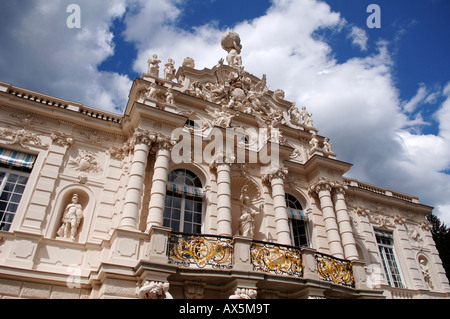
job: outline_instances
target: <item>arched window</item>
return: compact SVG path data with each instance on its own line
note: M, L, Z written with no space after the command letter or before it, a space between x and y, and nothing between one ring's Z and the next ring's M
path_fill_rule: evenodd
M203 192L202 183L196 175L190 171L183 169L178 169L169 173L165 204L164 217L163 225L170 228L174 231L187 233L200 234L202 225L203 199Z
M306 219L303 212L303 209L299 201L293 196L287 193L285 197L286 199L286 203L288 214L290 221L291 239L294 246L298 247L305 246L309 245L307 229L306 223Z

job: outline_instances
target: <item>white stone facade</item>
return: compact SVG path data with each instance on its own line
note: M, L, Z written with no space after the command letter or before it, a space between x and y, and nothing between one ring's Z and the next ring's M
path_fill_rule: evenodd
M4 298L150 298L157 299L352 298L447 298L450 290L426 217L433 209L419 203L417 198L343 177L352 165L338 160L328 139L319 135L307 110L285 100L283 90L269 91L264 76L260 79L245 71L240 55L242 47L238 35L228 32L221 43L229 56L210 69L196 70L193 58L187 58L175 74L171 59L160 74L157 56L149 60L149 73L134 81L124 115L116 115L0 82L0 149L4 151L1 168L0 296ZM32 169L24 169L21 161L8 162L8 157L33 155ZM13 189L15 176L27 179L25 185ZM393 260L395 267L384 266Z

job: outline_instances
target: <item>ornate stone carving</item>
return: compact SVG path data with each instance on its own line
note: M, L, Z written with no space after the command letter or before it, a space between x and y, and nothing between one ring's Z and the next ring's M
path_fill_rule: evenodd
M189 281L184 283L184 295L186 299L203 299L204 293L204 289L206 285L205 283L199 282L193 282Z
M369 209L362 207L359 206L355 208L354 211L358 216L362 216L364 217L369 215L370 211Z
M89 141L91 143L99 145L103 145L106 143L104 142L109 142L110 140L104 136L102 136L98 130L94 130L84 129L79 131L80 134L86 137Z
M186 57L183 62L182 66L184 67L195 68L195 62L193 58L187 57Z
M224 50L228 52L227 61L228 65L235 67L242 67L242 59L240 55L242 48L240 37L237 33L232 31L227 31L223 36L221 41L221 45Z
M13 139L12 140L12 141L7 144L11 145L14 145L19 146L25 149L29 149L28 148L25 144L29 144L39 146L45 146L40 138L34 133L25 129L16 130L8 129L3 129L1 130L0 131L0 137Z
M36 124L45 125L45 122L39 121L36 120L33 115L29 114L28 114L24 116L15 114L10 114L11 117L19 120L19 123L17 123L17 127L19 127L23 129L34 129Z
M237 288L234 293L234 294L229 297L229 299L245 299L243 300L252 299L256 299L257 294L257 290L256 289L238 288Z
M159 64L162 61L158 60L158 56L155 54L154 53L153 57L148 60L148 71L147 73L152 76L159 77Z
M300 114L302 118L303 124L304 126L309 128L313 128L312 114L310 114L306 111L306 107L304 106L303 106L301 111Z
M426 220L423 220L419 222L419 226L422 230L427 231L431 231L432 227L431 223Z
M328 138L325 138L324 141L324 146L323 148L326 153L333 153L332 146L332 144L330 143Z
M173 80L175 76L176 70L174 66L175 62L171 59L169 58L167 63L165 64L164 75L164 79L168 81L173 81Z
M371 213L370 216L370 221L373 223L379 224L377 225L382 228L389 227L393 227L394 225L394 224L389 216L385 216L380 214L375 213Z
M241 212L239 225L240 235L247 237L253 238L254 235L255 221L254 217L263 211L263 205L261 204L259 208L254 207L248 194L248 185L246 185L241 189L240 202L240 206Z
M63 147L70 147L74 142L74 141L73 137L68 136L67 134L55 131L56 132L52 132L51 137L52 140L55 145Z
M217 126L225 128L230 128L232 119L239 113L235 112L234 112L229 109L225 107L220 108L222 109L212 108L208 106L207 105L206 110L211 117L213 118L212 125L213 126Z
M174 96L172 91L169 87L169 90L168 88L165 96L166 98L166 103L172 105L174 104Z
M270 168L268 173L262 175L262 179L263 183L267 183L269 184L271 183L273 179L279 178L283 180L286 180L288 176L289 172L287 168L283 166L275 165L274 165Z
M434 288L431 276L429 270L428 265L428 261L426 258L422 257L420 257L419 260L419 266L422 273L423 278L429 289L433 289Z
M146 281L139 290L138 294L138 298L141 299L173 299L172 295L169 292L170 284L167 282Z
M108 153L112 159L115 159L121 161L126 157L126 152L124 148L125 147L121 147L113 146L108 151Z
M403 217L399 215L394 215L393 221L395 225L402 225L406 222L406 218Z
M74 194L72 197L71 203L67 205L65 209L63 214L62 225L57 232L58 236L66 238L70 238L73 240L75 240L78 230L80 224L83 217L83 211L82 207L78 202L78 195Z
M329 191L330 193L332 190L333 182L323 177L320 177L318 180L311 185L310 184L309 191L310 195L314 195L319 193L320 191L325 190Z
M89 151L83 150L81 150L80 153L76 159L69 162L69 164L75 168L76 170L87 173L96 173L100 171L101 171L101 167L98 162L95 154Z

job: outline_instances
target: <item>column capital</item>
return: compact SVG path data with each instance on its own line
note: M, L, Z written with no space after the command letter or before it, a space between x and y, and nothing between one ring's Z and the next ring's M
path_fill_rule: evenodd
M336 181L334 182L333 183L333 192L336 194L340 194L345 195L345 193L348 188L348 187L344 182L340 181Z
M223 164L230 165L234 163L236 158L235 154L232 152L226 152L223 151L219 152L215 155L210 164L210 169L212 170L216 170L218 166L219 165Z
M309 194L312 195L318 194L320 192L324 190L326 190L330 192L331 193L333 185L333 182L323 177L320 177L319 179L309 186Z
M160 134L157 134L156 140L155 140L153 148L160 149L168 150L170 151L177 142L171 139L171 137Z
M320 178L310 185L309 190L310 195L318 194L320 192L324 190L338 194L340 194L345 195L345 191L349 188L345 184L345 183L341 181L330 180L326 178L322 177L320 177Z
M155 141L156 143L157 137L157 133L142 129L143 128L137 127L134 131L127 143L129 150L133 150L136 145L141 144L145 144L151 146L152 146Z
M268 173L262 175L262 179L263 183L266 183L271 184L274 179L280 179L284 181L287 179L289 172L287 168L283 166L274 166L273 168L272 166Z

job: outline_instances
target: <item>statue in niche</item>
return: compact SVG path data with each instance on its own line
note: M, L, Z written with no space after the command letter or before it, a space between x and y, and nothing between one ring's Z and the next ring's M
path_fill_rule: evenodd
M78 195L74 194L72 197L72 201L65 209L63 214L62 225L57 232L58 236L66 238L70 238L74 241L77 234L79 226L83 217L83 213L82 206L78 202Z
M138 296L139 299L173 299L172 295L169 292L170 283L154 282L146 281L143 286L139 289Z
M152 76L158 77L159 75L159 64L162 61L158 60L158 56L155 54L154 53L153 57L148 60L148 74Z
M168 59L168 62L165 64L164 75L165 80L171 81L173 80L175 76L176 70L174 66L175 62L171 59Z
M240 206L241 212L239 228L240 230L240 235L247 237L253 238L254 234L255 222L255 216L262 212L263 208L262 204L260 205L259 210L254 208L251 202L250 198L247 193L248 193L248 185L245 185L242 189L240 197Z
M430 277L429 270L427 264L427 260L425 259L421 259L419 262L421 272L427 285L430 289L433 289L433 285L431 279L431 275Z
M238 68L242 67L242 59L240 55L242 48L240 37L237 33L232 31L228 31L223 35L221 43L223 49L228 52L227 61L229 66Z

